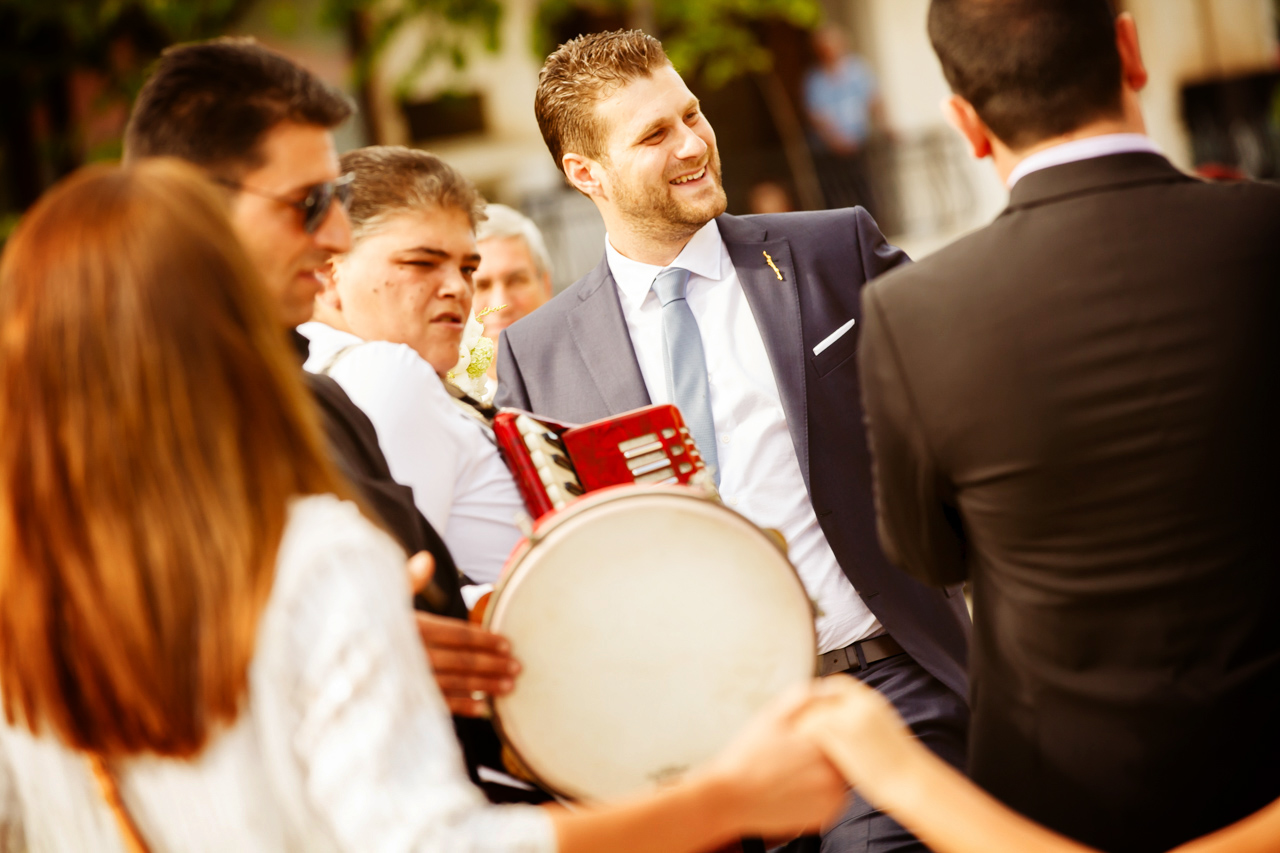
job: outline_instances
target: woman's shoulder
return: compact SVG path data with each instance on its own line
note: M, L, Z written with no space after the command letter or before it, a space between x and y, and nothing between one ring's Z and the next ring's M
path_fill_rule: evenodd
M404 557L398 544L384 531L366 517L357 504L329 493L296 497L290 501L286 525L277 556L277 583L286 586L318 562L331 560L340 554L343 560L359 554L370 561L385 560L402 564Z
M342 542L378 543L384 540L391 541L389 536L364 515L358 504L329 493L298 496L290 500L284 534L281 544L281 552L295 546L326 548Z

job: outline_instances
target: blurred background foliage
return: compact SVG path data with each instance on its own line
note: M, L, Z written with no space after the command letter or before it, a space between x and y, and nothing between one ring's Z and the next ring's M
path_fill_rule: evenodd
M372 70L385 49L408 27L422 33L421 48L399 83L402 89L435 62L462 68L476 52L498 50L504 8L502 0L324 0L306 6L284 0L0 0L0 240L19 215L50 184L87 161L119 158L124 117L152 62L168 45L232 32L251 11L261 14L282 36L311 22L342 34L352 59L352 88L363 101ZM661 37L675 66L714 89L745 76L756 79L783 138L802 141L800 124L783 88L773 76L772 54L767 43L770 27L782 23L793 29L812 29L823 17L819 0L543 0L537 4L530 48L540 58L553 50L564 33L576 34L574 21L610 22L642 28ZM316 22L301 21L303 14L317 15Z
M538 57L545 56L554 50L565 22L585 12L601 17L610 16L622 18L629 27L642 29L659 37L674 65L684 73L699 76L712 87L719 87L744 74L767 72L772 69L773 56L760 37L760 29L781 21L803 29L813 29L822 21L823 9L819 0L657 0L544 0L539 5L533 33L533 50Z
M45 188L83 163L120 157L123 120L152 62L170 44L214 37L231 31L249 13L265 3L268 21L284 35L299 25L299 6L282 0L0 0L0 240L11 228L18 214L33 202ZM358 92L380 52L405 26L426 21L428 35L412 74L441 58L461 66L472 44L496 50L502 10L500 0L400 0L392 5L371 0L322 0L317 23L346 35L355 69L352 85Z

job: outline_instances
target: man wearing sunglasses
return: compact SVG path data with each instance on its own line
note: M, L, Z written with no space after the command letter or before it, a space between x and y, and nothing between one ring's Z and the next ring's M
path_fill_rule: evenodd
M349 250L352 230L344 208L350 197L351 177L342 175L331 131L353 113L349 101L303 68L248 39L223 39L175 46L165 52L135 102L126 132L125 161L154 156L176 156L203 168L216 183L228 188L231 221L275 306L282 326L290 330L310 319L321 286L318 274L332 256ZM426 550L435 558L436 600L432 609L454 617L465 617L454 562L440 537L416 508L412 490L392 479L372 423L329 377L304 374L318 405L335 463L410 555ZM419 615L419 625L438 683L455 714L479 715L484 707L476 694L509 691L515 666L502 639L457 619ZM476 762L499 766L496 741L487 721L463 720L458 723L474 778ZM510 789L485 786L492 799L519 799ZM307 341L294 332L294 340L304 349Z
M331 256L349 248L350 227L340 207L332 204L340 174L331 131L353 112L347 99L302 68L248 40L221 39L209 42L177 46L165 52L136 102L126 132L126 157L175 156L205 168L214 180L232 189L231 208L233 225L290 328L308 320L320 285L316 274Z

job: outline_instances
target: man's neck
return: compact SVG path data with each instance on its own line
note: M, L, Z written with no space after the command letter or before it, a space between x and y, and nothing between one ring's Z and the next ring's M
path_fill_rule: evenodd
M609 241L613 248L625 257L638 262L655 266L665 267L671 264L702 226L698 226L687 232L658 233L636 228L630 224L613 217L605 216L605 223Z
M992 159L1001 182L1007 185L1010 176L1019 164L1036 153L1070 142L1101 136L1115 134L1146 134L1145 124L1140 114L1104 119L1089 123L1067 133L1039 141L1028 147L1016 150L1010 149L997 139L992 139Z
M352 334L356 334L347 322L341 311L326 304L321 300L317 300L312 318L313 321L319 322L338 330Z

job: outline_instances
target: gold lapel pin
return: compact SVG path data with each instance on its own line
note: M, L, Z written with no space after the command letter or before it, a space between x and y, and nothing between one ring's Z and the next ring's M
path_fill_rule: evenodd
M770 255L767 251L763 251L763 255L768 265L774 272L778 280L780 281L784 280L783 274L779 269Z

